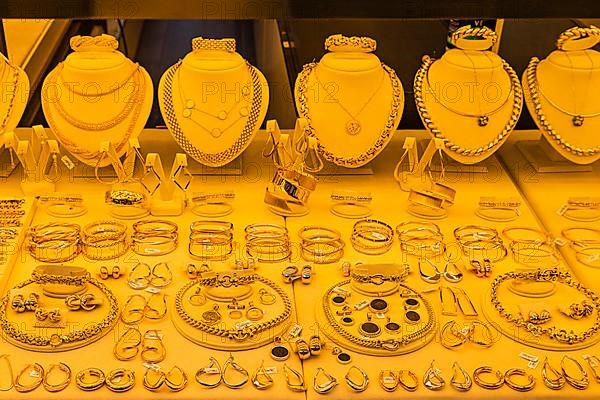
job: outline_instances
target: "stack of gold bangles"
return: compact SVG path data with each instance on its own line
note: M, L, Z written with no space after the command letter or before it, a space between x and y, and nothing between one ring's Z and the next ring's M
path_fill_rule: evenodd
M408 200L409 201L408 212L415 216L427 219L442 219L446 217L448 213L448 209L454 204L454 200L457 192L451 187L438 182L434 182L430 190L410 189Z
M305 226L299 230L301 249L301 255L303 259L319 264L324 264L336 262L343 257L345 244L341 237L340 232L334 229L316 226Z
M149 256L153 256L169 254L177 248L178 242L178 228L177 224L170 221L157 219L139 221L133 224L132 245L132 249L136 254Z
M125 254L129 247L128 243L127 226L115 220L104 220L91 223L82 229L81 240L82 251L87 258L94 260L106 260L118 258Z
M501 261L507 254L507 250L497 230L493 228L479 225L465 225L457 227L454 231L454 236L463 253L470 260L489 260L492 262Z
M559 265L560 261L554 242L548 233L542 231L534 228L526 227L508 227L501 232L509 241L509 248L513 254L513 258L515 262L528 266L535 267L543 267L547 268Z
M386 223L375 219L363 219L358 221L354 224L351 239L352 246L358 252L369 255L377 255L386 253L391 248L394 237L394 231L392 227Z
M438 225L432 222L427 222L407 221L396 226L396 232L399 239L402 252L422 258L431 258L442 254L446 251L446 246L444 242L444 237Z
M307 203L311 193L316 189L317 179L314 175L307 172L290 169L278 168L274 176L271 185L268 186L266 191L264 201L272 210L279 214L289 216L297 216L306 214L308 211Z
M256 261L265 262L278 262L283 261L289 258L291 254L291 246L288 231L286 227L278 224L270 224L266 223L262 224L256 224L247 225L245 229L246 249L247 256L253 257Z
M583 227L570 227L562 230L561 234L568 241L570 246L575 252L578 261L585 265L593 267L600 267L600 229Z
M190 226L190 230L188 250L190 255L195 258L203 260L225 260L233 251L233 224L228 222L220 221L215 221L203 220L193 222Z
M80 252L80 226L76 224L64 223L47 223L49 224L38 225L31 228L29 232L30 237L28 248L30 255L35 259L42 262L57 263L69 261L75 258Z

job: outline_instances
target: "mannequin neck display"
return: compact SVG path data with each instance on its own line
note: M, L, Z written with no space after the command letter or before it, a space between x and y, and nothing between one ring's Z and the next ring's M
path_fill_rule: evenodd
M232 161L244 151L259 128L266 114L269 99L267 82L262 74L235 51L235 41L231 39L207 39L197 38L192 41L193 51L187 54L184 59L167 70L161 79L159 101L162 112L168 127L178 143L190 156L200 163L214 167L220 167Z
M435 61L425 56L415 79L415 96L418 111L427 129L437 137L446 140L445 152L456 161L466 164L473 164L482 161L491 155L506 139L515 126L522 108L522 94L519 80L514 70L495 53L485 50L468 50L452 49L447 51L441 59Z
M327 160L346 167L359 167L371 161L387 144L393 131L399 122L403 105L403 93L400 82L394 72L382 63L376 55L367 51L331 51L324 55L318 63L308 64L300 75L296 84L296 100L301 116L308 120L311 134L319 140L319 149Z
M443 104L452 109L470 115L487 115L504 106L511 94L511 82L507 74L503 72L502 59L496 54L489 51L478 51L453 49L448 51L437 61L431 66L427 78L432 92Z
M600 52L589 49L567 51L557 50L549 54L547 58L540 60L533 58L523 76L527 104L536 123L540 128L544 138L557 153L572 162L579 164L589 164L600 158L600 142L595 134L600 128L600 95L593 89L600 84Z
M74 51L47 76L42 91L42 104L47 121L61 144L77 158L89 166L104 167L110 164L110 160L100 149L101 142L109 142L114 146L117 156L121 157L127 151L129 139L137 137L143 128L150 112L152 101L152 87L151 80L145 70L116 50L118 44L113 37L106 35L95 37L77 36L71 39L71 46Z

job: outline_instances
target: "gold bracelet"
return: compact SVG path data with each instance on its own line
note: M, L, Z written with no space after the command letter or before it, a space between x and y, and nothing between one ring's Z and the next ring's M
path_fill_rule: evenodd
M212 39L200 37L192 38L192 51L202 50L223 51L230 53L236 52L236 40L232 38L216 39Z
M368 37L363 37L353 36L349 37L339 34L335 34L326 38L324 45L325 50L330 51L356 51L369 53L375 51L377 47L377 41Z
M456 47L463 50L487 50L493 46L497 41L497 33L485 26L478 26L472 27L470 24L459 28L450 35L449 41Z
M118 49L119 44L116 38L110 35L102 34L98 36L92 36L78 35L71 37L70 42L70 46L73 51L80 51L84 47L88 47L92 46L103 47L113 51Z
M331 213L339 217L350 219L360 219L368 217L372 214L372 210L366 203L356 202L335 202L331 205L330 209Z
M14 383L14 387L17 392L24 393L33 391L41 385L44 379L45 374L44 369L40 364L36 363L32 363L27 365L16 375ZM20 381L21 379L28 371L30 376L36 379L33 382L27 385L22 384Z
M137 234L133 235L131 239L131 248L133 252L139 255L152 256L157 256L169 254L178 248L178 233L169 233L167 234L155 235L149 235L149 236Z
M63 390L69 385L71 381L71 377L72 373L70 367L64 363L60 362L60 363L51 365L44 376L43 381L43 385L45 389L49 392L58 392ZM64 375L64 380L57 384L49 384L49 377L51 372L56 369L60 370Z
M224 192L222 193L195 193L192 198L192 201L194 205L191 210L194 214L205 217L214 218L226 216L233 212L233 206L227 200L233 200L235 196L234 192Z
M84 391L94 391L100 389L104 385L105 381L105 376L102 370L95 368L88 368L79 372L76 376L76 383L79 388ZM87 380L87 378L95 378L91 381Z
M300 183L289 179L284 176L279 170L273 178L272 182L276 192L278 191L284 193L288 196L302 203L306 203L310 196L311 190L300 185Z
M110 190L105 192L105 203L117 206L142 206L146 204L147 198L145 194L140 192L136 192L131 190L120 189L118 190Z
M590 27L573 27L568 29L561 33L556 42L556 49L566 51L575 50L585 50L594 47L600 40L600 29L593 25L588 26Z
M549 234L538 229L529 227L521 226L517 226L513 227L508 227L503 229L502 234L512 242L522 243L527 244L532 244L547 243L551 242ZM519 232L523 233L528 236L532 236L535 238L526 237L522 237L517 233Z
M585 227L572 227L570 228L566 228L561 231L561 235L565 238L571 242L584 245L593 244L600 244L600 229ZM596 236L593 238L583 238L578 236L577 232L588 235L591 234L590 236Z

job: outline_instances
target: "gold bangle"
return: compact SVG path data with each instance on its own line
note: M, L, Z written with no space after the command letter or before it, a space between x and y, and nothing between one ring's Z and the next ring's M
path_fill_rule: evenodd
M519 243L530 244L546 243L550 242L549 234L535 228L520 226L513 227L508 227L503 229L502 234L511 241ZM532 236L537 236L534 238L522 237L518 237L517 232L521 232L527 235Z
M135 376L134 371L123 368L118 368L111 371L106 378L105 383L108 389L114 392L125 392L129 390L134 387L135 383Z
M520 212L519 208L509 207L503 207L497 206L495 207L480 207L475 210L475 215L485 220L493 222L510 222L515 220L520 217Z
M449 39L451 44L460 49L465 50L487 50L493 46L497 41L497 33L485 26L478 26L472 27L470 24L459 28L451 34Z
M513 368L506 371L504 375L504 381L508 387L514 390L521 392L525 392L530 391L535 387L536 381L534 377L526 372L525 370L517 368ZM528 381L526 384L519 384L510 380L514 376L522 376L527 377Z
M308 189L301 186L298 182L288 179L284 176L278 171L273 178L272 182L273 186L276 191L282 192L294 199L302 203L306 203L310 196L311 192L312 191Z
M486 389L493 390L497 389L503 386L504 382L504 376L501 371L498 370L494 372L492 367L487 366L483 366L476 369L473 373L473 379L477 385L481 387ZM480 374L495 374L497 380L493 382L489 382L481 379Z
M70 38L70 46L73 51L80 51L82 47L88 47L92 46L103 47L112 50L117 50L119 45L119 44L116 38L110 35L102 34L98 36L77 35Z
M331 200L335 202L350 203L370 203L373 198L370 192L357 192L349 190L344 190L342 191L333 191L330 196Z
M566 51L579 50L585 50L594 47L600 40L600 29L593 25L588 26L590 27L573 27L568 29L561 33L556 42L556 49Z
M147 198L145 194L139 192L135 192L130 190L121 189L119 190L110 190L105 192L105 203L116 206L143 206L147 203Z
M325 50L330 51L356 51L368 53L376 51L377 46L377 41L368 37L363 37L353 36L349 37L339 34L334 34L326 38L324 45Z
M342 218L351 219L360 219L368 217L372 214L371 208L366 204L358 202L336 202L330 206L330 212L334 215Z
M192 38L192 50L195 51L200 50L223 51L230 53L236 52L236 40L232 38L217 39L213 39L200 37Z
M444 208L445 201L443 198L436 196L433 192L422 190L410 189L408 200L410 202L408 212L414 215L430 219L440 219L447 216L447 212Z
M61 362L60 363L51 365L44 376L43 381L43 385L45 389L49 392L58 392L63 390L70 384L72 372L69 366ZM48 382L50 374L55 369L59 369L65 376L63 381L57 384L51 384Z
M561 231L561 234L564 238L573 243L584 244L600 244L600 229L585 227L573 227L569 228L566 228ZM596 238L582 238L577 236L577 232L589 234L596 236Z
M102 370L95 368L88 368L79 372L76 377L76 383L78 387L82 390L87 391L94 391L100 388L104 385L105 381L105 376ZM91 377L96 379L90 382L85 379Z
M195 376L196 381L202 386L206 388L215 388L220 385L223 379L223 374L220 366L218 362L214 357L210 357L210 362L208 366L200 368L196 373ZM206 374L210 374L208 373L210 372L218 377L217 381L212 383L203 381L201 377Z
M37 363L27 364L15 377L14 386L15 390L21 393L24 393L32 391L39 387L42 384L45 374L43 367ZM29 372L29 376L36 378L33 382L27 385L23 385L20 381L27 371Z
M235 194L232 192L225 192L221 193L195 193L192 198L194 205L191 210L194 214L204 217L214 218L227 216L233 212L233 206L226 200L231 200L235 198Z

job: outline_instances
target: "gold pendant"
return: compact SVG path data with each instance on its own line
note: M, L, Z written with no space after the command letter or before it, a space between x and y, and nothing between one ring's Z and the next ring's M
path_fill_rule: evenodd
M480 127L484 127L488 125L489 121L489 117L485 115L478 117L478 124Z
M579 115L577 115L572 117L572 122L575 127L580 127L583 125L584 121L584 117Z
M360 123L356 120L352 120L348 121L346 125L346 133L353 136L356 135L360 132L361 128L361 127Z

